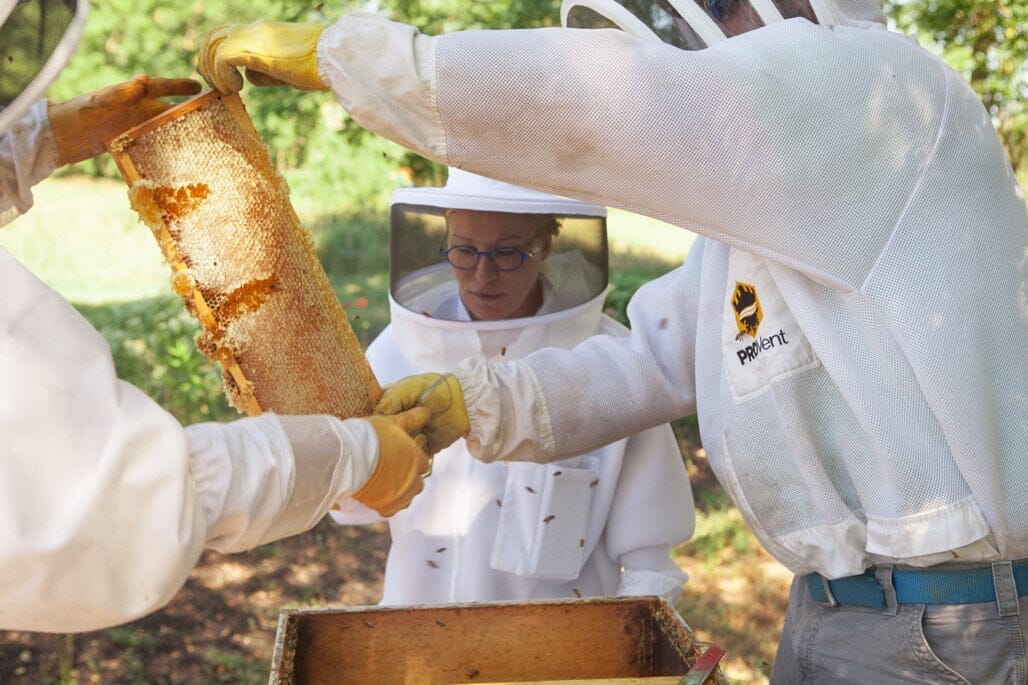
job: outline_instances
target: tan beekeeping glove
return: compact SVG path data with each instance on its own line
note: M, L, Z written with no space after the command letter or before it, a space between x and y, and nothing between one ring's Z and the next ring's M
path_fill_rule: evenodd
M301 90L323 90L327 88L318 75L316 55L317 44L324 27L320 24L259 21L250 24L219 26L209 31L199 49L195 68L212 87L222 92L234 92L242 89L243 81L237 69L244 68L248 81L258 86L286 85Z
M201 84L196 80L184 78L156 78L145 75L138 75L128 81L100 89L63 102L51 102L48 106L48 116L62 164L71 164L104 154L108 143L122 133L168 109L173 103L163 102L158 98L192 95L201 92Z
M426 437L419 433L430 417L430 411L421 407L390 416L372 416L366 418L372 425L378 438L379 448L377 464L368 481L352 496L364 505L387 517L407 507L413 499L423 488L423 479L429 471L431 461L425 451Z
M463 391L457 378L452 374L425 373L407 377L382 389L383 394L374 410L375 414L389 415L418 406L427 408L432 416L422 431L427 439L427 448L430 454L437 453L468 433L470 428Z

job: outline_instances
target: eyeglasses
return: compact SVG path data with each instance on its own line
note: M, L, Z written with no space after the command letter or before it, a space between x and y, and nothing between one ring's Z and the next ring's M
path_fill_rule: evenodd
M487 250L477 250L469 246L460 245L447 248L440 248L439 253L448 261L450 265L459 270L472 271L476 269L480 258L484 256L490 258L498 271L509 272L519 270L527 260L536 256L537 252L536 248L526 251L513 247L500 247Z

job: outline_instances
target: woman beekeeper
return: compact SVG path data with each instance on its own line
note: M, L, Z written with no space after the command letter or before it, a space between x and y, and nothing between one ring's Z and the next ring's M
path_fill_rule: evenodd
M265 415L224 424L207 423L184 427L136 388L117 379L107 343L70 305L0 248L0 504L0 629L68 632L95 629L129 621L164 606L180 588L205 547L225 552L242 550L311 528L338 499L352 496L386 514L405 506L420 489L420 474L429 466L422 439L412 440L428 412L396 421ZM31 186L51 174L55 168L101 154L109 139L170 106L157 98L198 92L200 84L186 79L152 79L144 76L62 103L47 103L41 95L69 58L80 36L88 2L61 0L0 0L0 226L32 206Z
M574 458L545 465L530 463L483 463L470 457L462 440L437 454L423 494L407 509L389 519L392 542L386 569L383 604L414 604L588 596L653 594L676 598L686 577L669 556L670 548L690 538L694 525L693 500L679 450L669 425L662 425ZM542 347L571 347L595 334L626 335L626 328L601 313L607 287L607 252L604 208L532 191L451 168L446 187L398 189L392 199L391 280L390 298L392 322L368 348L367 356L380 382L387 383L422 371L447 372L466 356L492 360L520 358ZM356 502L331 515L340 523L363 523L379 518Z

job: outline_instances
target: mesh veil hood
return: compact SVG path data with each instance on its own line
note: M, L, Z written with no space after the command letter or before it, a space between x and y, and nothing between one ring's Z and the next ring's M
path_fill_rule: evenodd
M825 25L842 25L864 27L884 27L885 19L880 0L562 0L561 21L564 26L579 28L619 28L639 38L662 41L690 51L711 46L733 36L787 19L800 17Z
M545 346L571 347L597 332L607 287L606 209L488 179L452 168L445 187L407 188L396 191L392 199L390 249L390 305L392 330L403 357L415 368L428 371L447 371L466 358L517 359ZM447 235L445 214L454 209L523 214L552 215L561 226L542 265L543 303L535 316L488 321L472 320L460 297L453 269L438 252Z
M35 0L31 2L20 2L16 0L0 0L0 133L5 132L27 113L33 103L44 97L47 88L57 77L71 58L82 33L89 7L88 0Z

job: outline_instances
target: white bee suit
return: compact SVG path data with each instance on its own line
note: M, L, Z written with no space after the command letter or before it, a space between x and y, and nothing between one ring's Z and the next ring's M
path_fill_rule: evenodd
M392 542L387 563L382 603L390 605L613 595L664 595L674 600L686 578L668 554L672 547L690 538L694 525L693 500L681 456L671 428L663 424L582 455L550 463L483 463L471 457L462 439L436 455L424 490L407 509L388 519ZM470 355L492 360L515 359L546 346L571 347L594 333L623 337L626 329L601 313L604 293L572 309L548 311L555 298L550 285L539 316L496 322L471 322L455 291L437 289L435 306L420 297L419 303L431 317L391 301L392 322L368 348L367 357L381 383L388 383L420 371L451 371L454 363ZM331 515L340 523L365 523L359 503L351 502ZM546 262L543 273L554 273Z
M224 552L243 550L312 527L336 500L363 485L375 467L378 442L373 428L365 421L339 421L330 417L277 417L271 414L224 424L198 424L186 428L136 388L118 379L107 343L71 305L0 248L0 464L0 629L67 632L96 629L132 620L164 606L184 582L205 547ZM0 216L10 216L31 207L30 185L51 173L58 161L41 102L9 132L0 134Z
M858 574L870 564L896 559L921 566L959 557L968 560L1028 557L1028 402L1025 202L987 113L963 78L907 38L843 12L835 26L785 20L692 53L613 30L476 31L426 38L412 28L365 15L347 15L321 35L319 73L358 122L436 160L529 187L640 212L700 233L685 266L641 288L630 306L632 336L592 338L571 354L543 350L520 362L491 366L475 359L457 368L470 412L472 451L483 458L556 459L697 411L710 464L762 543L791 571L837 577Z
M695 526L692 495L677 442L669 425L662 425L556 463L483 463L470 456L462 439L436 455L423 493L405 510L388 519L392 541L387 564L382 603L390 605L652 594L676 599L686 578L669 555L672 547L689 539ZM419 372L448 372L468 356L493 361L520 359L544 347L571 348L595 334L623 337L627 329L601 313L607 290L606 209L521 188L451 168L444 188L402 188L393 194L390 251L390 325L368 346L367 357L380 382L386 384ZM541 216L560 224L559 234L548 237L539 272L543 301L534 316L486 321L472 319L460 296L454 270L437 251L451 231L443 216L451 210L481 210L479 222L494 221L492 212ZM363 522L359 503L349 502L335 518L342 523ZM461 241L477 235L474 228L460 228Z

